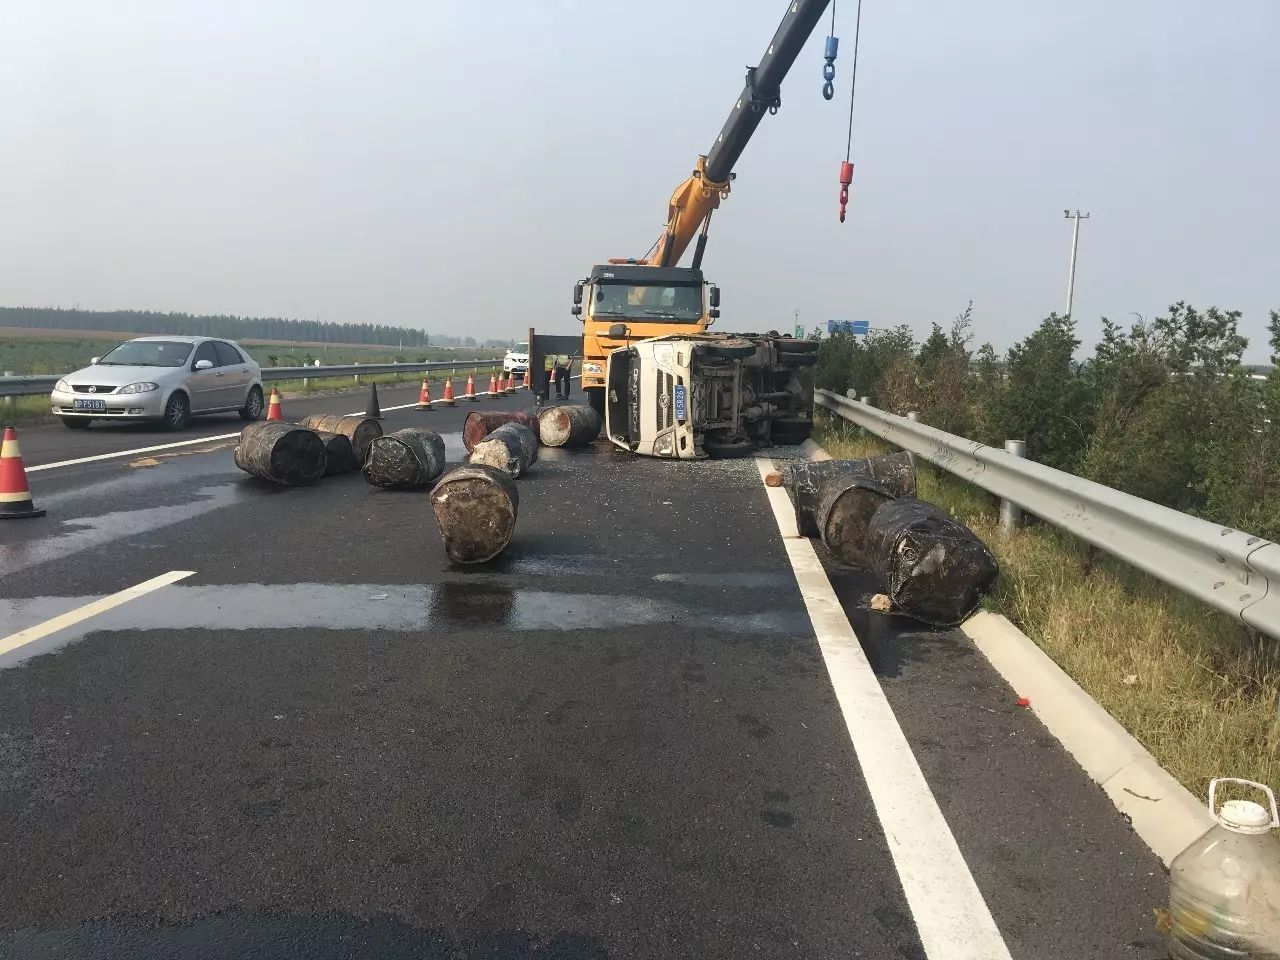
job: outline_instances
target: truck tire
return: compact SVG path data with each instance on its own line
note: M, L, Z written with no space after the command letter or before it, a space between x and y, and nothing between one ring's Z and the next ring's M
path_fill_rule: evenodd
M698 343L694 349L709 358L731 360L745 359L754 356L757 350L756 346L748 341L734 339L716 343Z
M776 419L771 422L771 440L774 444L787 445L798 445L811 437L813 426L813 422L811 418L789 417Z
M816 352L812 353L785 353L780 351L779 361L781 366L791 369L807 368L816 365L818 358Z
M604 388L588 388L583 391L587 397L588 404L601 418L602 424L605 416L605 392Z
M816 356L819 344L812 340L783 337L773 341L779 354L788 356L812 354Z
M726 441L704 440L704 449L709 457L717 459L729 459L746 457L754 451L756 445L746 438L736 438Z

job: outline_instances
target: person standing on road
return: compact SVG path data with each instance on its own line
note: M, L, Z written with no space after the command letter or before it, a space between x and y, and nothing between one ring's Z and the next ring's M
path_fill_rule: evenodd
M557 357L553 364L553 372L556 388L556 399L568 399L570 395L571 372L575 354L561 357Z

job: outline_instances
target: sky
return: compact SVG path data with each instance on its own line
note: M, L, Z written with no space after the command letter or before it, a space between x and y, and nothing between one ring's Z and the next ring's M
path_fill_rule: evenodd
M784 12L786 0L594 0L370 2L3 0L0 16L0 304L154 309L396 323L454 335L521 338L528 328L571 334L571 284L609 256L643 256L662 228L669 196L714 138ZM1242 310L1249 361L1266 361L1266 312L1280 306L1280 191L1277 187L1280 5L1273 0L1082 0L1062 5L1035 0L864 0L853 132L854 183L848 222L837 222L838 168L845 155L855 2L837 0L835 33L842 39L834 101L821 98L823 21L783 85L781 113L765 119L738 165L734 190L714 218L704 270L724 290L722 329L789 329L796 309L806 326L863 318L875 326L946 324L973 299L975 339L1004 350L1065 304L1071 229L1063 208L1092 213L1082 226L1074 313L1087 351L1105 315L1120 323L1157 315L1173 300Z

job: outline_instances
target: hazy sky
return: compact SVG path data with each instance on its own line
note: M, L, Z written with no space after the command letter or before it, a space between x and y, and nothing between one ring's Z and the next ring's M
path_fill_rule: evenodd
M571 333L570 285L604 257L644 255L665 219L667 197L709 145L785 9L785 0L278 2L1 0L0 8L0 304L127 307L401 323L443 333L517 337L529 326ZM807 325L864 317L876 325L945 323L973 298L978 338L1005 348L1064 302L1070 234L1063 207L1093 212L1083 226L1075 312L1090 345L1101 315L1155 314L1175 298L1244 310L1251 359L1263 360L1266 309L1280 306L1280 188L1276 0L1074 0L865 0L854 138L856 174L849 222L836 222L837 172L844 153L855 3L838 0L838 98L821 100L821 27L784 83L782 113L765 120L739 165L734 193L715 218L704 269L724 289L724 329L786 328L797 307Z

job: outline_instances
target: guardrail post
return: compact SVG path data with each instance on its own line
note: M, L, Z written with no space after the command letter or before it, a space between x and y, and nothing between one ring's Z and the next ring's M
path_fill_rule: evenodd
M15 404L15 400L13 396L5 396L3 399L3 404L5 408L12 408ZM5 370L2 375L6 378L11 378L15 375L13 371Z
M905 414L907 419L913 422L920 422L920 413L917 411L910 411Z
M870 396L864 396L859 399L861 403L867 406L871 406L871 400Z
M846 391L846 398L857 401L858 397L856 389L850 389Z
M1023 514L1021 507L1010 500L1002 499L1000 505L1000 527L1003 534L1009 534L1021 527ZM1005 452L1024 459L1026 455L1026 443L1022 440L1006 440L1004 444Z

